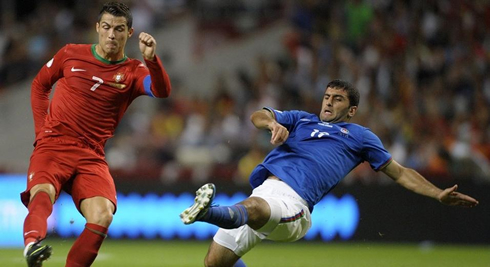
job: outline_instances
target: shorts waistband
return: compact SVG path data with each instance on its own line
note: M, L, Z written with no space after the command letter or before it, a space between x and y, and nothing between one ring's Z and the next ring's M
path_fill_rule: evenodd
M104 150L99 147L99 146L94 145L83 138L79 138L70 136L63 135L65 136L46 136L41 138L37 140L35 144L44 142L44 141L48 140L52 140L58 142L71 142L76 145L83 148L87 148L93 151L97 154L102 157L104 157Z
M281 190L280 194L297 200L307 207L308 207L308 203L293 189L285 182L276 176L271 175L263 182L266 183L273 183L277 185L275 186L281 185L281 188L286 189L282 191Z

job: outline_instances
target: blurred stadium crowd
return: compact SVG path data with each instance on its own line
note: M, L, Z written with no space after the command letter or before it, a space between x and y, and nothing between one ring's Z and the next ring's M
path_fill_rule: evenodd
M326 84L332 79L339 78L353 82L361 91L360 109L353 121L368 127L378 134L397 161L420 172L433 181L474 180L480 182L490 181L490 1L448 0L405 1L401 0L359 0L337 1L307 0L274 1L178 0L134 1L131 6L136 24L149 32L184 14L195 16L201 27L216 28L223 38L240 39L245 28L247 32L257 31L274 21L287 21L289 28L281 43L276 44L286 52L279 56L263 56L256 58L256 69L254 73L238 68L230 78L217 75L212 98L188 97L180 91L179 80L190 78L172 76L175 94L161 102L151 115L129 111L105 150L115 179L136 179L158 180L167 184L179 182L231 181L235 183L247 183L248 175L271 148L268 133L255 130L249 120L250 113L266 105L280 109L299 109L318 114ZM66 1L62 4L52 1L25 0L22 5L12 0L2 2L2 18L0 32L0 90L18 81L32 78L41 66L65 43L83 43L94 39L93 18L104 1ZM352 172L343 182L381 183L390 182L385 178L381 178L364 163ZM238 17L243 18L238 26L235 22Z

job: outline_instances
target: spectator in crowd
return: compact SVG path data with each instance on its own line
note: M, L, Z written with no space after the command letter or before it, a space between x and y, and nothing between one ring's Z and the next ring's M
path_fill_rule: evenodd
M245 118L247 113L263 106L273 106L282 109L300 109L309 111L318 104L314 96L323 89L327 81L337 78L350 80L359 88L362 98L366 99L359 115L355 120L383 135L388 147L402 163L424 174L429 180L470 179L488 182L490 175L490 114L488 107L490 103L490 4L485 1L404 1L400 0L378 1L305 1L298 0L277 5L290 26L282 44L287 52L277 58L266 55L259 57L254 71L240 69L238 75L227 76L219 72L216 77L230 81L231 115L206 119L218 125L226 118L236 117L245 133L250 130ZM31 1L33 8L29 11L32 16L4 16L0 30L0 47L3 53L0 59L0 88L29 75L29 71L42 57L27 51L31 48L51 55L68 38L93 38L85 29L89 26L81 11L80 5L69 1L62 5L50 5L50 16L68 23L53 25L40 10L50 1ZM149 153L136 153L142 151L175 156L160 158L158 164L143 165L121 165L119 178L131 177L135 173L164 173L173 169L188 174L188 169L174 157L188 145L188 129L181 129L186 133L176 138L176 146L161 152L150 142L154 129L147 128L137 134L146 134L145 142L132 142L133 149L124 148L136 161ZM209 21L206 11L213 10L238 11L235 5L215 4L198 1L195 5L188 4L184 7L199 21ZM227 164L238 166L238 160L247 152L241 147L232 145L244 140L241 135L218 141L230 155ZM141 12L172 13L166 1L159 2L155 8L155 0L136 5ZM344 181L375 183L375 175L359 168ZM204 114L190 113L188 108L177 108L176 113L186 126ZM154 14L141 23L155 26L162 25L161 17ZM211 97L197 104L216 108L222 99ZM187 95L177 105L188 107L200 96ZM108 143L107 151L128 145L121 142ZM40 27L29 27L28 17L44 17L36 21ZM162 117L155 111L146 127L150 127ZM135 122L123 123L120 128L124 131L136 125L145 125ZM206 23L205 28L214 34L223 30L223 23L217 31L208 28L214 24ZM251 135L247 148L260 141ZM211 178L208 171L204 177L193 177L200 182ZM27 28L31 28L29 36L17 36ZM212 127L204 128L203 136L210 136ZM224 150L208 150L212 158L221 158L212 154ZM137 120L138 116L127 116L126 121ZM199 89L219 91L217 83L216 87ZM65 32L77 32L77 36L67 36ZM214 160L208 170L221 163ZM424 140L424 146L417 146L420 140ZM173 168L166 168L167 163L171 163ZM231 14L223 11L214 14ZM46 43L46 36L53 41Z

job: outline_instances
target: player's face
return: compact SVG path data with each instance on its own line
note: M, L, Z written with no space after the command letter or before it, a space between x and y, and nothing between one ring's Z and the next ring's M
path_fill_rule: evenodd
M335 123L336 122L347 121L354 116L357 110L357 106L351 106L349 101L347 92L342 89L338 89L330 87L326 89L322 103L322 108L320 112L320 118L322 121Z
M124 54L124 48L129 37L131 37L133 30L132 28L128 28L127 21L125 17L116 17L108 13L104 13L99 21L96 25L96 29L98 33L99 37L99 45L103 53L102 57L107 58L111 58L115 56L119 56L119 60Z

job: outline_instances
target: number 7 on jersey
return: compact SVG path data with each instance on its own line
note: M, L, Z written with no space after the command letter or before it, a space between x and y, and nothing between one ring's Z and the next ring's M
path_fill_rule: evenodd
M93 91L94 91L104 82L103 79L100 78L96 76L93 76L92 79L98 82L96 83L92 86L90 90Z

